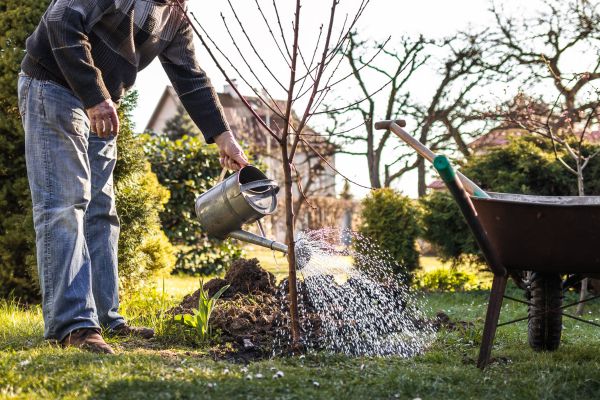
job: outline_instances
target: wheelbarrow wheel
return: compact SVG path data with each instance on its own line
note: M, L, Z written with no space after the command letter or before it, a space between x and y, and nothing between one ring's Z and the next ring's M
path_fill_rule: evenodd
M536 351L554 351L559 347L562 328L562 314L560 308L563 300L561 275L532 272L530 280L530 300L528 326L528 335L530 347Z

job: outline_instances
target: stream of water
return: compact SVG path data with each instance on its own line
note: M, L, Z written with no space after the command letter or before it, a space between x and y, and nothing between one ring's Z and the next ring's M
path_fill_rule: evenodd
M405 277L396 273L401 270L388 254L370 240L354 232L331 229L322 229L301 233L297 239L299 307L302 334L305 346L310 350L323 350L351 355L384 356L392 355L409 357L421 352L430 344L433 337L433 329L426 319L422 304L410 289Z

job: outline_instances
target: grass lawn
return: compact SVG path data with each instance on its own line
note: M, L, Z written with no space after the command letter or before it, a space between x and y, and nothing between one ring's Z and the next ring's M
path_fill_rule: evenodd
M411 359L389 358L353 358L337 355L315 354L300 358L279 358L253 363L247 366L212 360L205 349L191 347L180 340L181 335L155 316L163 309L175 303L184 295L197 287L197 279L172 277L165 280L166 297L160 296L162 282L158 286L158 293L152 291L123 299L123 310L134 324L152 324L158 331L158 337L145 346L131 339L109 341L118 351L118 356L101 356L73 349L64 350L41 339L43 326L39 307L27 308L8 302L0 303L0 398L131 399L310 399L314 398L331 399L415 399L531 399L598 398L600 390L600 330L566 319L561 348L555 353L535 353L527 346L526 321L499 329L493 354L498 360L481 373L475 366L488 292L481 291L447 294L425 294L423 299L431 315L442 310L454 319L473 322L475 327L453 332L441 331L431 348L422 355ZM525 311L525 306L506 301L503 310L503 320L520 315ZM600 321L600 306L587 307L588 317ZM285 375L278 379L271 378L279 370ZM513 288L511 295L520 297L521 293ZM255 374L261 374L265 377L259 380ZM283 260L276 268L284 268Z

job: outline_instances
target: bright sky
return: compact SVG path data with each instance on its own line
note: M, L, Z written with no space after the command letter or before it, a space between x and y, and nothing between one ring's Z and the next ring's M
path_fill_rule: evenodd
M469 26L478 27L491 24L490 16L487 11L490 4L487 0L421 0L417 1L395 0L372 0L358 26L358 30L363 38L383 39L391 35L392 39L389 45L394 46L394 39L404 35L415 35L422 34L428 37L444 37ZM165 87L169 82L158 61L156 61L139 74L136 87L140 94L138 107L133 114L138 131L144 128ZM259 39L255 42L267 60L273 60L272 67L277 75L286 76L281 57L264 31L264 26L257 11L254 0L231 0L234 4L245 24L250 35ZM221 43L228 43L220 15L220 11L229 12L227 1L201 2L197 0L189 0L190 8L205 27ZM304 36L309 40L313 39L312 33L316 32L318 25L328 17L330 1L306 0L301 14L303 18L301 23L308 33ZM368 176L365 159L339 154L335 160L340 171L358 182L368 185ZM218 91L222 90L225 81L198 41L196 46L198 59L211 78ZM408 175L399 182L397 188L412 197L416 197L416 180L414 175ZM291 26L294 1L289 0L285 2L278 2L284 27ZM519 12L530 12L533 2L528 2L528 10L521 0L502 0L496 3ZM341 5L346 11L358 7L359 0L341 0ZM432 79L425 74L420 77L423 88L430 87ZM357 196L361 196L366 192L354 186L353 191ZM270 9L271 1L260 0L266 9Z

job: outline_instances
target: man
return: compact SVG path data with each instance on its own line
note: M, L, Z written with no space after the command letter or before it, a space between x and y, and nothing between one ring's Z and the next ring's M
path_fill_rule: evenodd
M32 196L39 276L42 290L45 338L58 340L65 346L76 346L104 353L115 353L100 335L100 326L117 335L137 335L149 339L154 333L151 329L130 327L118 312L117 250L119 223L115 207L112 175L116 160L116 136L119 130L117 105L127 90L133 86L137 73L158 56L184 106L209 143L216 143L220 150L221 164L230 169L238 169L247 164L247 159L230 131L214 89L206 75L195 60L192 31L179 4L165 0L53 0L33 34L28 38L19 81L19 106L24 125L27 169Z

